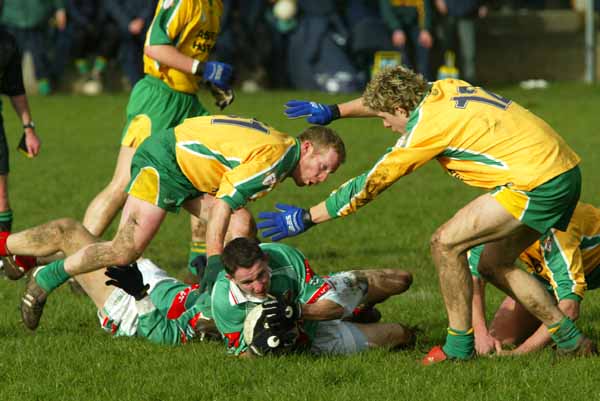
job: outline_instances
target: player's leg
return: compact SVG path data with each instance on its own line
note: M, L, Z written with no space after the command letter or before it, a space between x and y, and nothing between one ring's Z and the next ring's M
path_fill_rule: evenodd
M368 292L365 301L366 304L372 305L383 302L391 296L400 294L408 290L412 283L412 275L410 272L399 269L370 269L368 270L352 271L356 274L362 274L368 279Z
M110 182L91 202L86 211L83 221L83 225L94 235L101 236L112 221L118 212L123 206L127 198L127 194L125 190L130 180L130 175L131 161L136 150L132 147L121 146L119 153L115 170L112 178Z
M409 346L413 345L415 340L415 335L412 329L398 323L378 323L368 324L350 323L359 329L365 336L370 347L388 347L392 348L396 347Z
M527 311L524 307L508 295L503 301L496 312L490 326L490 334L503 344L511 345L515 345L520 343L527 338L538 328L541 323L537 318Z
M12 212L10 208L8 190L9 159L9 151L6 139L1 114L0 117L0 232L10 232L12 228Z
M434 233L431 243L432 256L437 269L442 293L449 319L448 337L443 350L453 358L469 358L473 351L473 337L471 323L472 281L466 258L466 251L476 245L507 238L502 244L502 259L490 259L494 267L503 264L505 269L517 270L512 266L520 252L537 239L540 234L523 224L509 213L491 196L487 194L477 198L461 209L446 223ZM562 315L552 304L548 295L540 284L522 271L524 285L531 288L531 302L539 302L538 308L548 321L558 322ZM517 271L516 276L521 277Z
M39 323L46 300L50 292L64 283L72 276L97 270L107 266L116 265L125 265L134 261L140 256L158 230L166 214L165 210L145 201L129 196L124 208L120 226L112 241L98 242L85 246L65 259L58 260L36 271L29 281L21 303L21 313L23 321L28 328L35 330Z
M202 256L206 257L206 222L203 220L191 214L190 216L191 240L187 267L188 271L185 282L189 284L197 283L198 279L197 258Z

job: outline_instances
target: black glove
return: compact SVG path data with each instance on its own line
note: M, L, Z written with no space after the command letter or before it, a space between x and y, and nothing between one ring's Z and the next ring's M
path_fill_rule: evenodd
M301 316L301 305L297 303L289 303L282 299L278 298L279 299L271 299L262 303L263 315L267 324L268 324L269 328L276 330L287 330L295 326L297 321Z
M234 102L235 96L233 88L222 88L211 82L206 82L206 85L215 100L215 105L219 107L220 110L222 110Z
M211 293L214 285L217 279L218 274L225 269L221 259L221 255L213 255L207 258L207 264L200 282L200 293L206 292Z
M252 354L257 356L274 355L280 355L290 352L294 350L299 333L296 324L286 329L275 329L269 326L266 322L266 315L263 313L256 322L253 330L251 343L247 345Z
M201 282L203 275L204 275L207 263L207 259L206 255L202 254L201 254L197 256L192 260L191 264L196 270L197 277L198 283Z
M130 295L132 295L136 300L140 300L146 296L150 287L148 284L144 284L142 275L138 268L137 264L135 262L129 265L119 266L111 266L106 269L105 275L111 279L105 282L106 285L112 285L120 288Z

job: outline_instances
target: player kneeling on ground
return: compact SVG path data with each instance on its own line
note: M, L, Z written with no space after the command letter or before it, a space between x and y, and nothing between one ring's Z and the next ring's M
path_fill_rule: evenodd
M580 305L586 291L600 287L600 212L599 208L579 202L576 207L566 231L552 229L523 252L519 258L526 266L528 271L543 284L555 300L559 309L574 322L580 316ZM469 251L468 260L473 280L474 293L473 300L473 321L476 351L479 355L494 352L500 355L517 355L536 351L551 343L551 336L538 319L512 297L507 296L497 310L488 330L485 318L485 298L484 294L485 282L477 269L483 245ZM518 346L511 350L503 349L503 345Z
M136 263L126 266L115 266L79 275L75 278L98 308L98 314L102 327L115 336L136 336L148 338L152 342L164 344L174 344L185 343L194 338L209 336L219 336L210 318L210 296L206 293L200 293L198 285L189 286L171 277L148 259L139 259ZM80 223L70 219L63 219L46 224L46 229L59 229L66 235L62 236L48 236L47 241L68 256L76 252L85 246L100 241L97 237L90 234ZM21 302L34 304L26 295Z
M413 344L414 333L404 325L392 323L357 323L348 320L370 321L362 316L374 316L373 322L380 319L373 306L393 295L399 294L409 289L412 279L411 273L397 269L383 269L340 272L328 277L320 277L313 272L303 254L294 248L283 244L259 244L256 239L238 238L228 243L222 255L227 271L219 276L212 293L212 312L217 327L224 337L229 352L236 355L262 355L281 352L297 348L305 348L316 354L348 354L379 346L395 347ZM258 316L249 316L255 324L251 344L246 337L249 332L248 327L244 331L244 324L251 311L259 305L262 311Z

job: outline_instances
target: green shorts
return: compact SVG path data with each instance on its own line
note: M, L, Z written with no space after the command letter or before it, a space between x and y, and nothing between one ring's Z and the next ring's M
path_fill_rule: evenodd
M581 175L578 165L572 169L565 172L537 187L531 191L517 191L508 186L498 187L490 193L509 213L526 225L543 234L551 228L555 228L562 231L566 230L580 196L581 188Z
M585 275L585 278L587 286L587 290L593 290L599 288L600 288L600 266L597 266L595 269Z
M204 193L195 188L182 172L178 166L175 154L175 141L174 130L170 128L147 139L140 145L133 157L131 167L131 180L127 189L127 194L155 205L169 212L178 212L181 206L186 200L196 198Z
M121 141L121 146L137 148L142 142L154 132L159 132L182 123L186 118L209 115L208 111L202 106L195 95L176 91L157 78L147 75L134 86L127 107L127 121L124 128Z

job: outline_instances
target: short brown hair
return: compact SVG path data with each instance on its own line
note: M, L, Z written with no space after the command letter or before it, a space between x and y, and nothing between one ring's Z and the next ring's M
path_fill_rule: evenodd
M386 112L394 114L398 107L403 108L409 113L417 107L428 89L428 83L422 76L407 68L402 66L398 66L391 68L385 68L375 75L369 83L363 94L363 104L373 110L381 112Z
M318 151L326 150L330 148L334 149L338 156L341 164L345 161L346 153L344 144L341 138L333 129L322 126L311 126L304 130L298 137L301 142L306 141L310 141Z
M240 267L245 268L250 268L257 260L264 258L264 254L262 250L259 246L259 242L256 238L239 237L230 241L225 247L222 254L222 257L226 272L233 276L236 270Z

